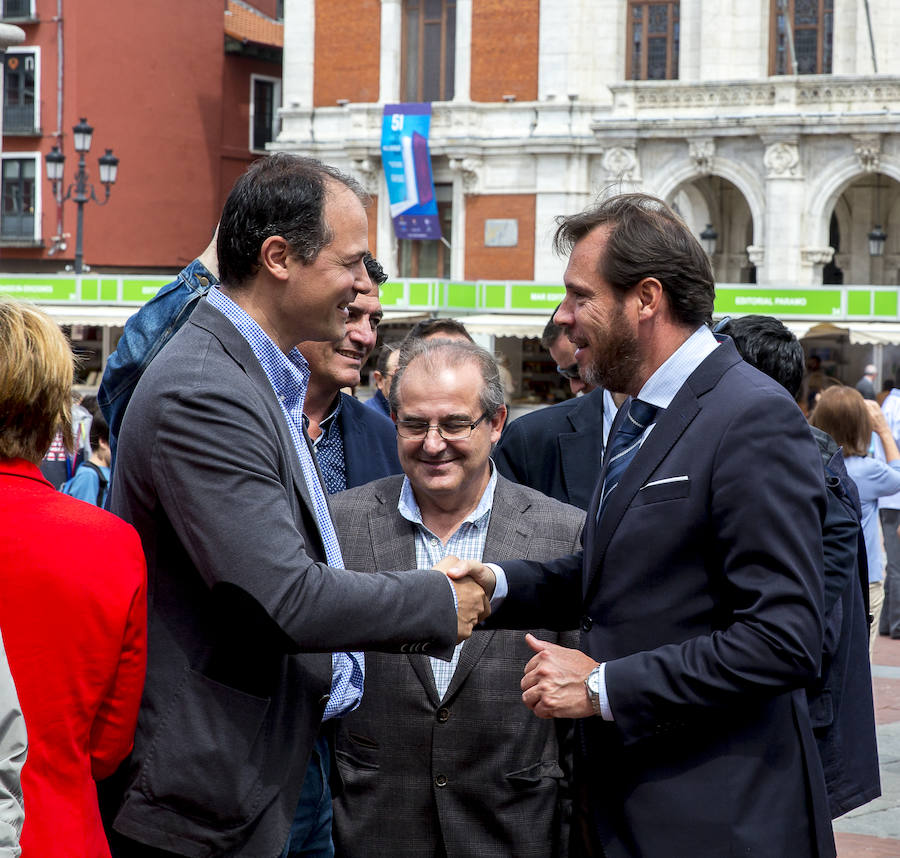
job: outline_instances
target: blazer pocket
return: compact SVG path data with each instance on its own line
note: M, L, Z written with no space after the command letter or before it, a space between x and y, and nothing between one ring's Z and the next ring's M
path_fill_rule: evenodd
M525 787L535 786L548 779L560 780L565 777L564 773L557 760L544 760L525 768L512 772L506 773L505 777L518 786Z
M644 505L675 499L688 498L690 491L690 479L686 476L678 476L680 477L662 478L651 480L639 489L632 505Z
M370 771L377 771L379 767L377 753L380 745L375 740L351 730L340 730L336 744L335 756L341 770Z
M234 827L244 824L255 817L262 803L263 793L260 772L265 752L266 731L264 724L270 701L221 684L191 669L186 669L186 673L158 727L146 754L141 777L141 789L150 800L194 819L212 822L219 827Z

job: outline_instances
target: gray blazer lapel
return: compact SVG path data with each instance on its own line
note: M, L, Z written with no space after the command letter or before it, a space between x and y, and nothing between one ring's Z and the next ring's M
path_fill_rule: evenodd
M295 489L314 521L317 520L313 503L285 417L269 379L248 343L230 320L205 300L200 301L189 321L213 334L233 360L238 364L253 382L263 396L273 424L276 429L281 445L288 455L291 473ZM317 460L310 444L314 464ZM304 440L309 444L308 438L304 432Z
M415 536L414 526L397 512L397 505L403 477L399 477L392 486L391 493L379 497L381 504L368 512L369 524L369 534L375 559L375 569L405 569L412 570L416 568ZM427 656L420 654L405 655L419 679L432 706L438 706L440 701L431 666Z
M506 561L526 557L530 540L528 524L528 513L531 503L518 489L517 485L499 475L488 528L483 556L491 561L501 564ZM450 699L461 687L482 656L494 634L494 630L479 630L464 643L460 655L459 661L444 699Z

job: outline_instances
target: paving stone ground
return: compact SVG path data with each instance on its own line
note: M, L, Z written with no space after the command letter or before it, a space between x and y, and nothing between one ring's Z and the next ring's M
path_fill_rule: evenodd
M875 647L872 668L882 789L882 797L839 818L834 824L838 858L900 858L900 641L879 637Z

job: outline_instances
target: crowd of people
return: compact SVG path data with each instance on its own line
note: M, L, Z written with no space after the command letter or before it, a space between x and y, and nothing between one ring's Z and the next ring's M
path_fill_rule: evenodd
M900 638L900 508L900 460L900 390L878 403L850 386L815 390L806 422L803 348L783 325L768 316L712 322L714 283L707 255L682 221L663 202L645 194L616 195L558 221L555 248L568 259L564 296L542 340L576 397L507 422L505 370L456 320L430 319L381 349L373 376L377 394L365 404L351 395L377 342L384 271L368 251L367 196L354 179L314 159L276 153L253 163L230 193L210 246L131 319L107 365L79 467L59 482L38 470L50 449L74 455L71 348L55 324L33 306L0 301L0 623L8 668L0 652L0 854L35 856L326 858L333 856L650 858L733 855L835 856L831 819L880 794L869 662L870 642L880 629Z

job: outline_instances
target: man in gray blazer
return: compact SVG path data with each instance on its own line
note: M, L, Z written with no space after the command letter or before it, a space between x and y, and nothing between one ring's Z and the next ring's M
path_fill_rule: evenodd
M511 855L544 858L566 854L571 723L542 721L528 712L521 699L522 668L530 653L522 632L476 631L457 651L449 666L421 654L397 655L366 653L367 683L361 707L340 720L335 746L344 791L335 801L335 846L342 858L389 855L393 858L498 858ZM494 469L489 455L505 421L504 393L496 365L489 353L471 343L419 341L405 347L389 396L397 423L398 449L405 476L388 477L332 497L334 516L345 559L357 569L428 568L445 556L550 559L577 549L584 513L505 479ZM536 636L566 646L577 645L578 634L535 631Z
M188 321L150 364L137 386L122 425L111 509L138 528L147 557L150 607L147 678L124 795L113 827L124 837L114 845L115 856L330 856L329 721L356 706L363 687L365 647L450 654L482 613L483 596L472 581L454 591L439 570L369 574L345 571L302 413L310 367L294 346L303 340L334 341L343 335L349 303L369 285L364 263L368 234L362 191L354 181L320 162L281 153L256 161L233 187L220 220L218 255L221 284L202 299Z

